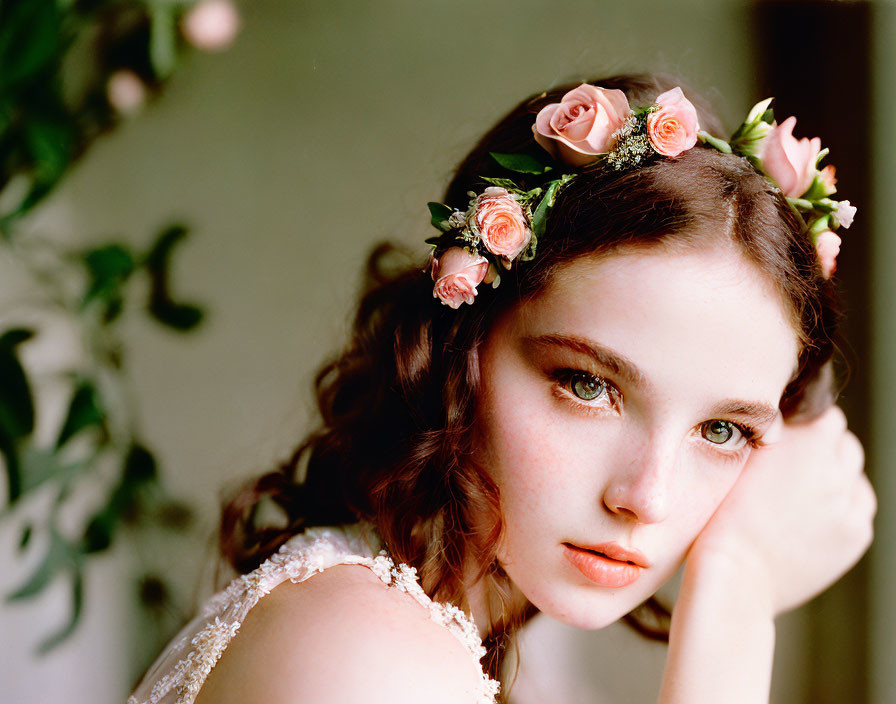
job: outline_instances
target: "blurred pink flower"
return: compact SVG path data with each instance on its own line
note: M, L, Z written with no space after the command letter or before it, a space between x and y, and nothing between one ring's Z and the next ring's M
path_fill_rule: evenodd
M183 16L181 23L181 30L186 40L198 49L206 51L221 51L227 49L233 42L241 26L241 18L235 6L231 0L201 0Z
M139 111L145 102L147 93L147 87L136 73L128 69L119 69L112 73L107 82L106 88L107 98L111 106L120 113L127 115L133 114Z

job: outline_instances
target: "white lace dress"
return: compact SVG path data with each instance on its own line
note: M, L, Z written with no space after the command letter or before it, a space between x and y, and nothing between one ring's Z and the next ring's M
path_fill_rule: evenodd
M311 528L291 539L253 572L237 577L223 590L212 597L193 620L177 635L156 660L128 700L126 704L192 704L213 667L218 661L250 610L263 596L288 579L295 583L300 583L334 565L359 564L367 566L386 586L406 592L427 610L431 618L448 629L465 647L478 663L485 652L473 620L455 606L432 601L418 583L415 569L405 564L395 564L380 546L379 539L369 526L359 525L331 528ZM495 704L499 684L483 672L476 704Z

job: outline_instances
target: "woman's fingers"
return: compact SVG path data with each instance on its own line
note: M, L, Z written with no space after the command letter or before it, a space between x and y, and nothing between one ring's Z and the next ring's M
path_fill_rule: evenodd
M865 461L865 455L863 446L855 434L848 430L844 432L840 445L840 454L842 461L844 467L852 470L852 474L856 475L863 472Z

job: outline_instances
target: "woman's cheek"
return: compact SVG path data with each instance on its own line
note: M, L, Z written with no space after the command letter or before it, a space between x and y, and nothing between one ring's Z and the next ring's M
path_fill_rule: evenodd
M685 464L687 481L680 484L678 502L681 512L690 519L689 524L693 539L703 529L728 494L742 472L745 460L741 458L736 462L718 455L715 450L703 448L693 448L691 459Z

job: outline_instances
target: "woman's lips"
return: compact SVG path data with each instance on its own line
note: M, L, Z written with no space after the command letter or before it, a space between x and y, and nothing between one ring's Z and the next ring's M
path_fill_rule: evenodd
M563 543L565 558L587 578L600 586L618 588L630 585L640 577L641 570L651 565L640 552L622 547L615 543L608 543L586 548L568 543Z

